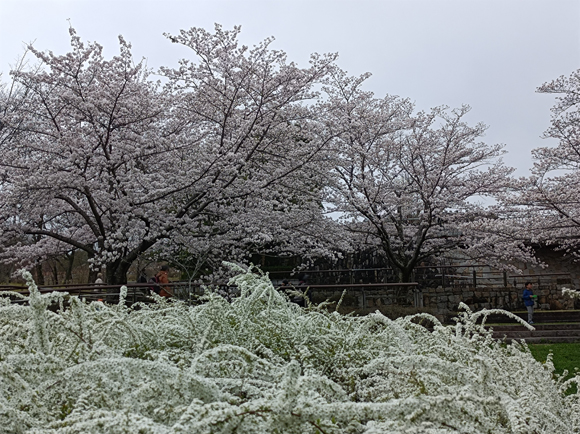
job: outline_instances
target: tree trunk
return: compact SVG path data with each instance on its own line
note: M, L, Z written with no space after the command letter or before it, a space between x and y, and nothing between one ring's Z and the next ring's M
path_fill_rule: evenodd
M400 269L398 275L399 273L399 282L402 283L408 283L412 281L413 273L413 268L409 269L410 268L406 268L404 269Z
M108 294L106 298L108 303L117 303L119 299L119 295L120 286L127 283L127 273L132 263L128 263L122 259L119 259L111 263L106 264L106 283L109 285L120 285L115 288L110 288L106 290Z
M406 267L398 269L398 279L399 283L408 283L412 282L414 267L408 264ZM407 298L410 288L409 286L401 286L396 289L395 295L398 305L404 305L408 302Z
M58 264L55 260L51 268L52 270L54 282L53 283L54 285L58 285L59 281L58 270Z
M97 277L97 275L99 272L98 270L94 270L91 268L89 268L88 276L87 281L88 284L94 283Z
M127 283L127 274L132 264L132 263L123 258L124 259L119 259L111 263L106 264L106 280L107 284L114 285L118 284L121 285Z
M159 240L159 238L155 239L143 240L140 245L115 261L111 263L106 264L107 283L112 284L127 284L127 274L132 264L139 258L141 254L145 252Z
M39 285L45 285L45 282L44 277L42 264L38 264L35 266L36 282Z

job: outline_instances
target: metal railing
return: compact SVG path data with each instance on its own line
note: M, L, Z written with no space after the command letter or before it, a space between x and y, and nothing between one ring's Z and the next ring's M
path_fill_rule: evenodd
M154 286L171 288L175 294L176 298L184 300L191 300L193 296L201 294L201 285L191 284L188 282L171 282L167 284L143 283L133 283L109 285L107 284L89 284L85 285L71 284L38 286L39 292L43 294L54 292L60 292L67 293L72 296L77 296L85 299L89 301L95 301L99 300L104 301L113 302L119 298L121 286L127 286L127 295L126 299L128 303L134 303L140 301L150 301L150 292ZM4 293L11 292L15 292L25 296L30 294L27 287L22 285L0 285L0 296ZM22 302L22 299L16 296L12 296L11 299L16 302Z
M488 287L521 287L525 281L533 281L538 287L558 283L562 280L571 280L571 273L544 273L532 275L521 274L521 275L499 270L489 266L480 264L466 264L464 265L441 265L419 266L415 268L411 280L418 283L421 288ZM306 281L311 284L348 283L398 283L398 275L396 269L386 268L370 268L313 270L285 271L270 271L269 274L275 282L280 282L285 279L295 282L299 281L298 276L307 275Z
M331 270L304 270L293 274L288 271L273 271L269 273L275 287L281 287L283 280L288 280L294 288L302 290L308 289L311 294L329 294L346 290L348 294L359 298L363 307L367 307L370 298L384 298L403 305L422 306L423 290L437 289L437 296L455 295L457 291L484 288L495 288L509 295L521 290L526 281L533 281L535 289L540 290L556 284L568 284L572 282L571 273L545 273L533 275L520 275L492 269L481 265L468 264L457 266L421 266L416 268L413 277L414 282L400 283L395 281L395 272L389 268L347 269ZM90 301L101 300L112 303L118 300L120 285L92 284L87 285L69 284L60 285L43 285L38 287L41 293L56 291L68 293ZM203 293L203 286L212 286L228 299L236 295L238 289L222 281L204 285L182 281L158 285L171 287L174 298L195 304ZM139 302L150 302L150 289L157 284L148 283L127 283L128 291L126 300L129 304ZM0 295L6 291L15 291L27 296L28 290L24 285L0 285ZM296 275L300 273L305 281L300 281ZM22 302L18 297L11 297L16 302Z

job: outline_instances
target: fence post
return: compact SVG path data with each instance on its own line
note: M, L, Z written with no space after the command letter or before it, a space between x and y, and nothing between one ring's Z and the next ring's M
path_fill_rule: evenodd
M416 285L413 289L414 295L414 307L417 308L421 308L423 307L423 303L422 290L417 286Z

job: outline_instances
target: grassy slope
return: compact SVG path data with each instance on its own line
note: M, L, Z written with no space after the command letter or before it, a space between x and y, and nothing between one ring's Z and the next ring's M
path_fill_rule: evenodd
M541 362L545 362L548 355L551 351L553 354L553 361L555 368L555 373L561 375L566 369L568 372L566 378L572 377L577 369L580 369L580 343L554 343L550 344L529 344L528 346L535 359Z

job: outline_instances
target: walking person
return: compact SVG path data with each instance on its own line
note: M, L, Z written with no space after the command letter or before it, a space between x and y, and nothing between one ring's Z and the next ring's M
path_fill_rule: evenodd
M163 284L168 284L169 280L168 276L169 266L163 265L160 270L156 275L156 283L160 284L161 288L159 295L163 297L172 297L172 292L168 286L161 286Z
M528 323L533 324L534 299L538 296L533 294L532 286L531 282L525 282L525 288L523 292L523 296L522 298L527 309L528 313Z
M103 295L97 295L103 293L103 292L104 291L96 286L93 289L93 293L98 294L93 296L94 297L95 297L97 301L104 301ZM96 277L95 284L96 285L103 285L104 283L103 279L102 278L103 276L101 272L99 272Z

